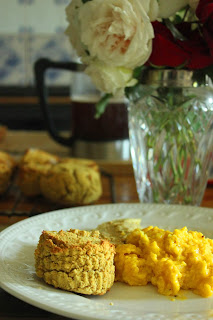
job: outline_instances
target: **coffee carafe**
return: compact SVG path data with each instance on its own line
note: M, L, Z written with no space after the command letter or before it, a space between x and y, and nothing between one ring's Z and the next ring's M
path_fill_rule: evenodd
M55 62L41 57L35 64L34 68L36 85L41 108L48 131L54 140L66 146L70 147L72 156L76 157L109 160L130 160L128 129L128 118L127 109L124 100L111 99L104 113L97 120L95 117L95 106L103 94L95 88L88 75L85 74L85 65L75 62ZM55 129L55 125L52 119L50 109L47 101L48 97L45 82L45 72L49 69L54 69L69 70L72 74L72 79L70 92L71 104L71 132L69 137L64 137Z

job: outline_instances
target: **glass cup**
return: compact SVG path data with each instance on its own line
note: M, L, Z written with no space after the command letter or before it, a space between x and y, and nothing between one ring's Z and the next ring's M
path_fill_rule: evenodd
M174 204L183 204L200 205L206 186L212 164L213 146L213 89L209 80L206 77L201 83L196 80L196 75L192 71L180 70L149 70L142 78L141 84L139 85L137 94L129 97L128 115L129 119L129 132L131 153L135 177L139 198L141 202L150 202Z

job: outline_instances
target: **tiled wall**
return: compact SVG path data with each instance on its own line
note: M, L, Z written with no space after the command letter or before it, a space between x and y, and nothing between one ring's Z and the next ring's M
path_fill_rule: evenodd
M67 26L65 12L65 8L71 0L0 0L0 86L26 86L33 85L34 81L33 70L33 63L40 57L48 57L57 61L68 61L73 59L74 53L68 40L64 33ZM70 72L54 72L49 70L47 74L47 83L51 85L67 85L70 80Z

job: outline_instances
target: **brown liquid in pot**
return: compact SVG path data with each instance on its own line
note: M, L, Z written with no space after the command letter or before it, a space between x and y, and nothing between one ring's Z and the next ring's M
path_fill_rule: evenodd
M127 139L128 137L128 120L127 107L122 103L110 103L107 107L103 115L99 119L95 119L95 107L94 103L72 101L71 105L72 107L72 133L75 137L77 139L92 141L107 141Z

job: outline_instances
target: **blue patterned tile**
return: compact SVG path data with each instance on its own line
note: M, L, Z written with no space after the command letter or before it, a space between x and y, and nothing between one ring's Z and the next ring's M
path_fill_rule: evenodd
M66 6L72 1L70 0L54 0L54 3L57 5L63 5L64 6L65 5Z
M25 14L25 6L19 4L18 1L14 0L0 0L0 29L1 33L8 33L12 34L18 32L20 27L26 25Z
M0 53L1 58L0 63L0 84L13 85L27 85L33 83L33 63L40 57L48 57L54 60L65 61L72 59L73 53L67 37L63 34L67 25L65 13L65 8L71 0L0 0ZM69 76L63 72L60 73L50 70L47 75L49 83L60 84L67 82Z
M18 0L18 3L21 5L31 5L36 1L34 0Z
M1 55L0 64L0 85L25 85L25 39L22 35L15 36L0 35L0 57Z
M35 0L32 5L25 6L26 18L26 24L31 27L33 33L46 35L49 34L53 34L60 29L63 33L66 28L67 24L66 19L65 9L67 5L67 1L61 0L60 4L54 0Z
M1 32L12 33L18 32L23 33L32 32L30 33L52 34L56 32L60 32L63 33L67 26L65 11L66 7L71 0L4 0L0 0L0 28Z
M30 57L29 62L30 64L28 76L28 82L32 84L34 82L33 67L35 61L42 57L48 58L55 61L70 61L73 56L73 51L66 36L62 35L46 36L31 35L29 42L29 47ZM48 70L46 77L47 84L54 85L65 85L69 84L71 76L70 72L61 71L55 70Z
M25 26L23 25L19 27L18 32L24 34L34 33L32 32L34 31L33 28L30 26Z
M65 29L64 25L63 27L61 26L56 26L55 28L55 32L59 34L64 34Z

